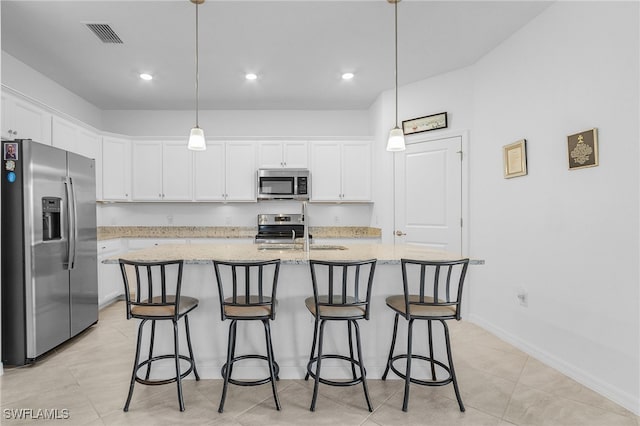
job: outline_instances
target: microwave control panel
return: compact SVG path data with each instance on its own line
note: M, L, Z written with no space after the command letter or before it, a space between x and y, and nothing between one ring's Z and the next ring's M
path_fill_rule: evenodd
M297 193L300 195L308 194L307 183L308 180L307 177L298 177L297 180L297 189L298 189Z

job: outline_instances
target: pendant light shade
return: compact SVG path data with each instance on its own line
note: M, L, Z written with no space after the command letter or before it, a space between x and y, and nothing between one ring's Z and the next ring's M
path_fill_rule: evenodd
M195 106L196 114L196 125L191 129L187 147L191 150L201 151L206 150L206 144L204 132L198 125L199 107L199 55L198 32L198 6L206 0L190 0L196 6L195 29L195 81L196 97L195 95L196 102Z
M404 135L402 129L395 127L390 131L387 145L386 150L389 151L401 151L405 150L405 144Z
M188 143L188 149L196 151L201 151L206 150L206 143L203 130L199 127L195 127L191 129L189 138Z
M398 3L402 0L387 0L389 3L394 4L395 30L395 127L390 131L386 151L403 151L406 149L405 144L404 134L398 123L398 30L397 9Z

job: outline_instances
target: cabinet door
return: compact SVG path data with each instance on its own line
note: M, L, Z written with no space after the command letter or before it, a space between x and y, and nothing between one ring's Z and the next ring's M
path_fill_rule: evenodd
M371 183L372 179L371 172L371 142L344 142L342 145L342 201L371 201Z
M293 141L291 142L284 142L283 147L283 154L284 166L288 168L308 168L308 147L306 141Z
M78 153L77 144L78 146L77 137L78 126L71 123L58 117L53 117L52 122L52 146L73 152Z
M109 303L124 293L123 279L121 273L119 265L115 264L103 264L102 261L110 257L116 256L125 250L120 240L109 240L107 241L98 241L98 306L102 307Z
M97 134L87 129L80 128L77 132L77 149L79 154L95 160L96 182L96 200L100 200L103 198L102 193L102 162L101 141L101 137Z
M169 142L165 141L163 144L162 166L163 178L163 200L170 201L191 201L193 198L193 151L188 150L185 141L173 141Z
M121 201L127 201L130 197L130 169L131 148L129 140L109 137L104 137L102 145L102 195L104 200Z
M29 102L3 93L2 98L2 137L8 139L30 139L45 144L51 145L51 114Z
M258 144L258 159L259 163L258 168L280 168L284 167L282 142L276 141L263 141Z
M310 170L311 174L311 186L312 184L311 197L311 201L341 201L341 178L340 174L341 166L341 147L339 142L311 142L311 166Z
M194 163L194 197L195 201L223 201L225 192L225 146L224 142L207 142L207 149L204 151L197 151L193 153Z
M157 201L162 200L162 141L133 141L132 146L132 201Z
M256 154L255 143L251 141L246 142L242 141L226 142L226 201L256 201Z

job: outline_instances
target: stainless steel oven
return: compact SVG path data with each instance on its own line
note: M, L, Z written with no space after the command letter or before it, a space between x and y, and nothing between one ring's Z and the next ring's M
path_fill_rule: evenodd
M258 200L274 200L278 199L291 200L309 200L310 192L310 175L308 169L284 169L259 169L257 172L257 188Z

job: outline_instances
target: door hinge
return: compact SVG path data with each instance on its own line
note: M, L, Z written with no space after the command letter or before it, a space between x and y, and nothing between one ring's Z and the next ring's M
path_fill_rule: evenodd
M463 218L460 218L460 227L463 227Z
M461 150L456 152L459 154L460 154L460 160L463 161L463 151Z

